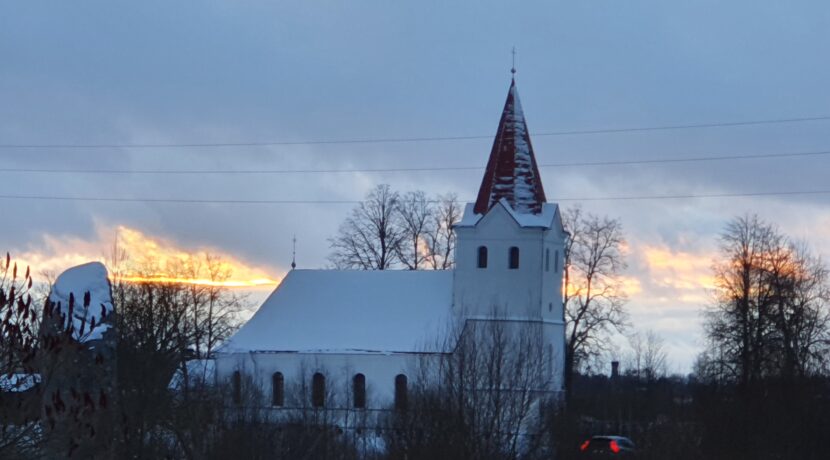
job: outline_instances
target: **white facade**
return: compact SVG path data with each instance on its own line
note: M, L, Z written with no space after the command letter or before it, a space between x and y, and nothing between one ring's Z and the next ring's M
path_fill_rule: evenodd
M544 204L543 215L547 214L547 222L534 222L530 225L515 218L508 206L500 202L485 215L479 218L474 224L468 223L470 219L464 219L455 228L458 239L453 289L453 303L456 308L460 307L469 315L488 315L496 307L508 316L537 320L541 319L558 324L563 321L562 288L562 260L566 235L562 229L557 206L553 204ZM518 267L510 268L510 248L518 248ZM481 247L487 250L487 267L479 267L478 253Z
M499 201L484 217L471 214L473 206L467 205L464 218L456 228L458 238L453 288L453 309L469 319L496 319L513 323L542 324L544 345L555 362L552 367L559 375L553 375L554 389L561 389L563 382L565 332L562 288L563 284L563 262L566 234L563 229L557 204L545 203L541 215L526 216L518 215L503 201ZM518 265L511 268L511 250L518 251ZM478 259L483 247L486 251L486 266Z

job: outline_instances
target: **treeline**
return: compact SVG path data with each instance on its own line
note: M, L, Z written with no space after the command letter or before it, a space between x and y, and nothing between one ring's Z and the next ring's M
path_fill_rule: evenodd
M631 437L640 449L638 458L709 459L827 459L827 449L824 435L830 427L830 290L826 263L805 244L791 239L772 224L752 215L730 220L720 237L720 251L713 268L715 282L714 301L703 310L705 346L689 376L666 377L667 364L660 340L649 334L631 339L632 354L623 360L624 367L617 376L575 374L566 410L559 412L558 439L572 448L560 452L563 458L579 458L578 443L596 434L617 434Z
M720 250L713 268L715 282L714 301L703 310L705 346L689 376L666 377L667 362L660 339L651 333L630 338L632 351L623 361L624 367L616 377L573 373L566 409L558 412L556 426L561 458L580 458L577 446L592 435L614 434L632 437L639 447L638 459L827 459L826 434L830 427L830 283L826 263L804 243L791 239L772 224L752 215L730 220L719 238Z
M772 224L753 216L735 218L727 225L720 239L720 260L715 264L716 300L705 312L704 327L707 345L695 366L705 445L725 458L827 458L827 449L822 437L830 427L830 282L826 263L805 244L791 239Z
M581 459L579 445L593 435L610 434L630 437L638 446L638 458L687 460L700 459L823 459L827 457L825 436L830 425L830 380L825 376L816 376L804 379L794 385L772 380L757 384L750 394L733 385L702 381L693 376L665 376L648 381L630 374L613 378L603 375L575 376L573 389L567 409L559 412L555 424L556 439L562 447L559 459Z

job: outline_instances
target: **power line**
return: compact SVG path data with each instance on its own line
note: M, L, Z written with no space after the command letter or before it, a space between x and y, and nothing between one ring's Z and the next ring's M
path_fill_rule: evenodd
M159 203L182 204L254 205L266 205L299 204L307 205L320 204L359 204L361 200L268 200L226 199L222 200L200 199L141 198L110 197L61 196L53 195L0 195L0 199L15 200L50 201L76 201L130 203ZM621 201L664 200L723 198L778 196L811 195L821 195L830 194L830 189L826 190L806 190L738 193L694 194L611 196L599 197L571 197L557 198L555 202L592 201Z
M292 141L238 142L204 143L135 143L131 144L119 143L83 144L58 143L54 144L0 144L0 149L110 149L114 148L131 149L186 148L264 147L277 146L307 145L405 143L454 141L484 139L492 139L493 135L473 135L469 136L378 138L368 138ZM541 132L532 134L534 137L587 135L627 133L672 130L730 127L794 123L830 120L830 116L816 116L812 117L785 118L728 122L716 122L689 124L666 125L645 127L613 128Z
M0 168L0 173L87 174L183 175L200 174L219 174L238 175L261 174L303 174L407 172L464 171L472 171L486 169L478 166L461 166L457 167L424 167L402 168L363 168L341 169L256 169L240 170L156 169L83 169L27 168ZM537 165L541 168L566 167L641 165L646 164L662 164L756 159L786 158L830 155L830 149L820 151L794 152L759 154L690 157L634 160L617 160L585 162L546 163Z
M179 199L157 198L139 198L66 196L26 195L0 195L0 199L21 200L54 201L77 201L100 202L133 203L162 203L185 204L357 204L362 201L357 200L257 200L235 199L214 200L206 199Z

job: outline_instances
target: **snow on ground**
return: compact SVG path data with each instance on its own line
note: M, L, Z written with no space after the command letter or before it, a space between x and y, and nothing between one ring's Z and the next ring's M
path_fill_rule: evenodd
M215 381L216 373L215 359L194 359L186 362L187 372L189 383L189 387L205 384L209 384ZM184 382L184 375L181 368L177 369L167 387L172 390L180 390Z
M5 392L23 392L29 390L41 381L40 374L35 374L16 373L12 374L4 374L0 375L0 391Z
M74 306L71 320L76 334L80 341L97 340L102 338L105 331L111 326L102 322L102 311L106 316L113 312L113 307L107 269L99 262L92 262L67 269L57 278L49 297L50 301L60 306L60 312L65 315L69 314L70 293L74 296ZM88 291L90 297L89 304L85 308L85 296ZM80 333L83 325L83 334Z

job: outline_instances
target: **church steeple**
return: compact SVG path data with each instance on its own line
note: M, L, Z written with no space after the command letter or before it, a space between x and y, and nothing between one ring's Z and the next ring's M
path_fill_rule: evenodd
M512 80L489 159L474 208L475 214L485 214L492 206L504 197L516 213L539 214L546 200L523 112L514 79Z

